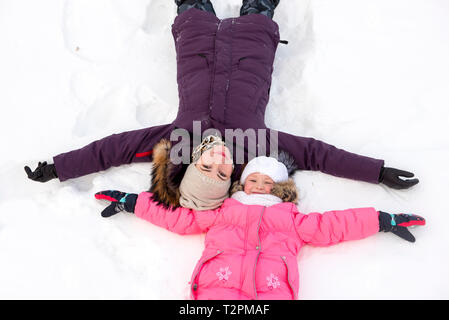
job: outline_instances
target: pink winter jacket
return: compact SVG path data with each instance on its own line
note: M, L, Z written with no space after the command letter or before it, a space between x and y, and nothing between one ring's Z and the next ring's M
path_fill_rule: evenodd
M373 208L362 208L320 213L301 214L294 203L285 202L267 207L259 205L245 205L232 198L226 199L221 207L214 210L197 211L181 207L173 211L165 209L151 200L151 192L139 193L134 214L145 220L179 234L192 234L206 232L205 249L192 274L190 285L191 299L235 300L240 299L297 299L299 287L299 275L296 257L301 247L306 244L317 246L328 246L342 241L361 239L379 232L378 212Z

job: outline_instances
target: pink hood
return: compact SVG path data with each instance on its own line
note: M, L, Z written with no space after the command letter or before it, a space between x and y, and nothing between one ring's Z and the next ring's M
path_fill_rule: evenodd
M363 208L317 213L301 214L293 203L285 202L267 207L259 205L245 205L234 199L228 197L220 208L214 210L196 211L181 207L172 211L159 206L151 200L151 193L145 191L139 195L134 213L139 217L178 234L190 234L206 232L205 249L193 272L191 280L191 299L297 299L299 287L299 277L297 255L303 245L328 246L344 241L361 239L379 232L378 212L373 208Z

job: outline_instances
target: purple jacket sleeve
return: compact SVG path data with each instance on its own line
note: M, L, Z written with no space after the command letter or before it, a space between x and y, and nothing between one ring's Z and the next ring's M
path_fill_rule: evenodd
M93 142L80 149L75 150L57 155L53 158L56 170L60 181L63 181L107 169L113 166L117 166L134 162L152 161L152 152L153 146L163 138L169 139L173 127L172 123L158 126L115 134Z
M295 159L300 170L309 170L318 171L340 177L373 183L378 183L380 171L384 164L384 160L371 158L348 152L318 140L311 138L296 136L284 132L278 131L278 140L279 148L289 152Z

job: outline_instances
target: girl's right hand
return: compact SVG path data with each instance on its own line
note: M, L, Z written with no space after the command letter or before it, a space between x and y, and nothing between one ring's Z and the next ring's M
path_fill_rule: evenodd
M108 190L104 191L96 192L95 197L96 199L109 201L112 203L101 212L102 217L109 217L115 214L124 210L128 212L134 213L134 210L138 195L137 194L127 193L115 190Z

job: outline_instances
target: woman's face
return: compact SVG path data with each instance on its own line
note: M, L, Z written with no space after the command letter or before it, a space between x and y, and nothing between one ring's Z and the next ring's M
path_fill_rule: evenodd
M259 173L251 173L246 179L244 185L244 192L247 194L269 194L274 184L274 181L267 175Z
M231 154L229 150L226 146L221 145L217 145L203 153L196 163L195 165L201 172L207 176L216 180L223 181L229 180L231 176L233 169L233 162Z

